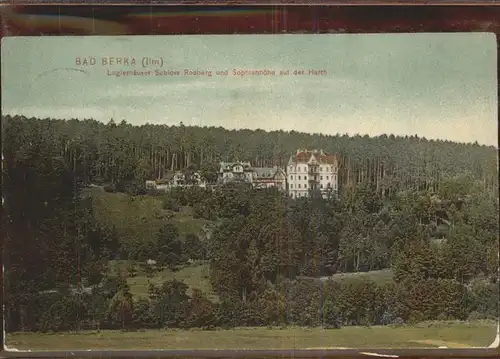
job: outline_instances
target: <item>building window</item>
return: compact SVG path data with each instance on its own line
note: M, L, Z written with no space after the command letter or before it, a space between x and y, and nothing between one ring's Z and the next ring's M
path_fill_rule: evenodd
M298 176L298 180L301 180L301 176Z
M320 176L320 180L323 180L323 176Z
M307 184L306 185L305 183L304 188L307 188Z
M329 176L326 176L326 180L329 180Z
M293 176L290 176L290 179L293 180Z
M301 184L298 184L298 188L301 188Z
M323 189L323 184L320 184L321 189Z
M294 189L293 188L293 184L290 184L290 188Z

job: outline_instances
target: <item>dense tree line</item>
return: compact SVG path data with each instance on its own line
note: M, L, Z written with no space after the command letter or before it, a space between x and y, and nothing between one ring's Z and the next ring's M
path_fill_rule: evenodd
M473 144L462 144L440 140L429 140L415 136L404 136L384 135L377 137L361 136L310 134L281 131L266 132L262 130L227 130L221 127L198 127L155 125L134 126L123 121L116 123L112 120L106 124L93 120L75 120L63 121L52 119L30 119L20 116L2 116L2 125L7 133L22 128L26 137L40 133L52 137L61 154L83 182L105 183L127 187L143 184L145 179L160 178L169 170L186 170L194 167L202 171L208 180L214 180L214 171L219 161L248 160L255 166L285 166L291 154L299 148L320 148L329 153L338 154L340 162L340 187L368 181L372 182L381 194L411 188L438 190L441 177L452 176L459 174L470 174L487 190L497 190L497 158L495 148Z
M95 121L64 121L3 117L3 163L4 225L7 252L5 293L7 330L74 330L91 328L194 327L204 328L261 325L294 325L336 327L347 325L399 324L434 319L476 319L496 316L498 308L498 174L495 149L482 146L388 136L373 138L251 131L228 131L221 128L199 128L102 124ZM313 191L310 198L290 199L278 191L233 187L214 189L188 188L165 193L146 193L142 186L144 180L168 170L198 167L209 176L213 174L215 160L252 157L255 165L280 164L299 144L342 154L343 185L339 196L324 199ZM82 189L90 183L106 183L135 195L160 196L165 209L173 212L186 205L193 208L194 216L212 221L215 229L205 242L193 235L181 238L177 228L167 218L152 242L145 245L137 238L137 248L124 247L114 227L96 221L92 199ZM210 263L210 280L218 302L178 281L168 281L159 286L151 286L147 297L134 299L126 280L132 273L109 273L108 262L117 258L145 261L149 257L174 270L192 260L204 260ZM341 281L321 278L338 273L362 272L390 268L395 279L389 283L354 278ZM424 172L421 162L431 169Z

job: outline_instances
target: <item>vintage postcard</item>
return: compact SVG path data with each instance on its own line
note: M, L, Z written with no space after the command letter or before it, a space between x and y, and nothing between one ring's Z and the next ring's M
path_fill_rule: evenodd
M5 326L7 347L19 350L136 349L240 349L485 348L498 346L498 238L499 228L496 39L493 34L379 34L162 36L2 38L2 122L3 188L6 233L5 286Z

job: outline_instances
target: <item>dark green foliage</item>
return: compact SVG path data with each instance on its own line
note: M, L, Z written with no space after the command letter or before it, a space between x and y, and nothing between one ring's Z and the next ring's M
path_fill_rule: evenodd
M7 252L5 280L6 330L57 330L214 327L299 325L338 328L345 325L397 325L425 320L495 318L498 312L498 175L496 153L494 148L420 139L381 136L377 138L307 135L293 132L229 131L219 128L151 126L134 127L124 122L104 124L93 121L63 121L28 119L19 116L3 117L4 155L4 226ZM146 194L144 181L165 176L167 171L182 170L189 176L197 169L208 182L216 182L219 161L248 158L257 166L283 165L300 142L340 155L340 194L325 200L313 192L310 198L294 200L273 189L257 190L241 185L212 188L177 188L165 193L150 191L147 195L162 196L161 226L151 242L140 238L124 242L114 225L97 221L92 200L83 188L91 183L104 185L104 191L125 193L130 202ZM145 261L151 258L175 271L190 260L210 262L210 282L219 302L212 302L209 296L174 279L156 287L151 285L149 298L134 298L125 280L131 275L153 276L159 268L147 265L110 276L107 261L118 258ZM200 222L212 224L205 237L182 231L165 217L186 215L191 209ZM355 276L325 281L320 276L373 271L391 268L394 282L383 283Z
M200 328L209 329L213 328L217 325L216 318L216 305L209 300L200 290L196 289L195 288L189 301L187 313L186 317L183 323L183 326L189 328Z
M204 260L208 259L206 244L195 234L189 233L191 234L187 234L183 244L183 255L188 258L194 260Z
M164 265L166 265L172 269L179 265L184 263L186 260L183 253L183 247L182 242L179 236L178 230L176 226L170 223L166 223L160 230L157 235L157 242L159 257L159 262Z
M323 313L324 317L323 322L324 327L328 329L338 329L342 327L343 321L342 311L331 301L327 301L324 306Z
M179 212L180 211L180 207L178 203L174 197L169 196L165 196L163 199L163 209L170 210L175 212Z
M155 321L154 308L151 303L148 299L139 299L134 305L133 322L132 326L135 328L155 328L158 321Z
M186 292L188 288L187 285L182 282L175 280L164 282L161 287L156 287L152 284L149 290L153 308L156 325L163 328L177 328L181 327L186 317L189 310L189 298Z
M488 318L497 320L498 316L500 298L498 285L496 284L484 282L479 282L473 284L469 289L469 306L468 310L472 313L476 313L476 316L482 319Z

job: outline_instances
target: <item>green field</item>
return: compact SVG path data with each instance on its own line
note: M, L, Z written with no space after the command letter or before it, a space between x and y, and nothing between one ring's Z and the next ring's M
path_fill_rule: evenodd
M192 213L192 209L188 207L183 207L178 213L162 209L162 201L160 197L150 196L146 195L142 196L134 196L122 193L109 193L97 188L87 190L92 196L94 203L94 209L99 222L109 226L114 225L119 233L122 241L131 241L139 239L150 241L156 234L162 225L170 221L178 227L181 236L190 233L196 234L201 238L205 238L205 232L204 227L213 224L209 221L202 219L193 218ZM169 219L169 215L174 216Z
M391 269L384 269L382 270L377 270L365 272L347 273L338 273L331 276L331 279L338 281L348 280L353 278L360 279L364 279L372 281L380 285L393 282L393 274Z
M327 330L319 328L241 328L230 330L203 331L199 330L151 330L132 332L111 331L49 334L29 333L7 334L6 342L9 348L38 350L91 349L271 349L382 348L417 348L446 346L450 348L487 347L493 342L496 332L496 323L483 321L471 323L459 322L439 322L423 323L417 326L393 327L347 327L340 329Z
M159 286L166 281L175 279L183 282L189 286L188 294L191 294L192 289L196 288L207 294L210 299L216 301L217 297L213 291L209 281L209 265L205 263L199 264L187 265L174 272L165 268L156 273L151 277L147 277L145 274L140 272L140 268L135 276L127 278L131 293L137 298L143 298L148 297L148 290L149 282ZM110 261L110 267L111 271L116 271L127 267L131 261Z

